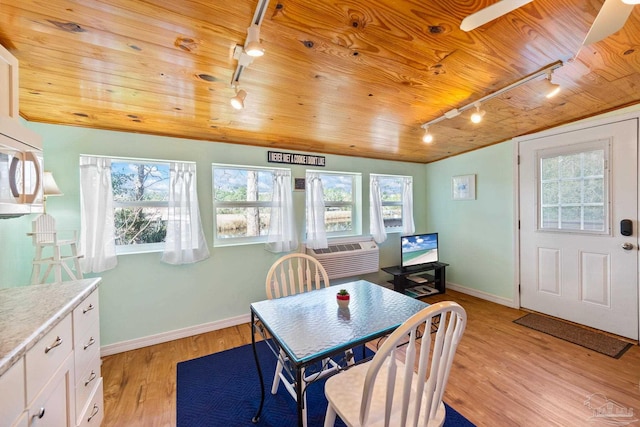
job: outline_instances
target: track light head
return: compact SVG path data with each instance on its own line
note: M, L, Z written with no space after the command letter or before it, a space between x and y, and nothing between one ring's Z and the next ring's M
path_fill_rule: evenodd
M547 73L546 80L545 97L547 98L551 98L558 94L559 93L561 89L560 85L556 84L552 82L552 78L553 70L551 70Z
M476 124L481 122L486 112L485 111L480 109L480 105L482 105L478 102L475 103L476 110L471 116L471 121Z
M433 140L433 135L429 132L428 127L425 127L425 132L422 138L423 142L426 143L431 143Z
M247 91L241 89L241 90L237 91L236 95L230 99L230 104L231 102L232 107L238 110L244 109L244 101L247 95Z
M250 56L255 57L259 57L264 55L264 49L260 42L260 28L257 24L252 24L247 30L247 37L246 42L244 48L245 52Z

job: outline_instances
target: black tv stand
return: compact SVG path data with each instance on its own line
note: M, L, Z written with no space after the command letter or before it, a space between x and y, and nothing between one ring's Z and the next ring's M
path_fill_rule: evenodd
M446 268L449 264L438 262L431 263L405 269L399 266L385 267L382 270L392 275L394 279L389 281L393 286L394 290L400 292L416 297L420 297L434 295L444 293L446 288Z

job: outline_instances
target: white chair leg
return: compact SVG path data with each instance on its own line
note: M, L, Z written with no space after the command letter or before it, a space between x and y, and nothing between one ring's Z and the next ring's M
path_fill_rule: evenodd
M71 246L72 256L73 256L73 260L75 271L75 276L79 281L79 279L83 279L83 275L80 264L79 260L80 256L78 256L77 247L75 243L74 242Z
M283 364L282 362L286 356L282 350L280 350L273 381L271 391L272 394L276 394L277 392L280 380L280 375L283 369Z
M325 416L324 427L334 427L337 414L331 404L329 403L327 407L326 415Z
M36 284L40 283L40 275L41 267L40 263L34 263L33 265L31 279L31 284ZM42 246L38 245L35 252L34 261L38 261L41 260L42 256Z

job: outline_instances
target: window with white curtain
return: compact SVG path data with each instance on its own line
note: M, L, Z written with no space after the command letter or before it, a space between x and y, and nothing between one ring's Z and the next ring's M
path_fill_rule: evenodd
M306 171L307 182L317 175L321 179L324 205L324 227L327 237L333 237L353 235L361 235L362 229L361 173L316 171ZM309 208L307 205L307 238L309 235Z
M213 186L214 226L214 246L267 242L270 224L272 200L274 187L274 172L281 169L236 165L212 164Z
M375 179L377 178L380 195L382 218L386 232L402 232L403 220L403 190L405 180L412 180L412 176L385 175L379 174L370 174L370 185L372 186Z
M111 158L111 165L116 249L117 254L141 252L163 251L166 237L169 204L170 162L150 160L119 158Z

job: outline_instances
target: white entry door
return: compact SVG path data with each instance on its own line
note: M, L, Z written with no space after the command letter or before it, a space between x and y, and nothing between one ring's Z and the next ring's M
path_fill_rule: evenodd
M552 131L519 142L520 248L520 295L522 307L637 340L639 327L638 258L638 118L632 118L615 122L598 124L587 128ZM626 237L621 228L621 220L631 220L632 234Z

